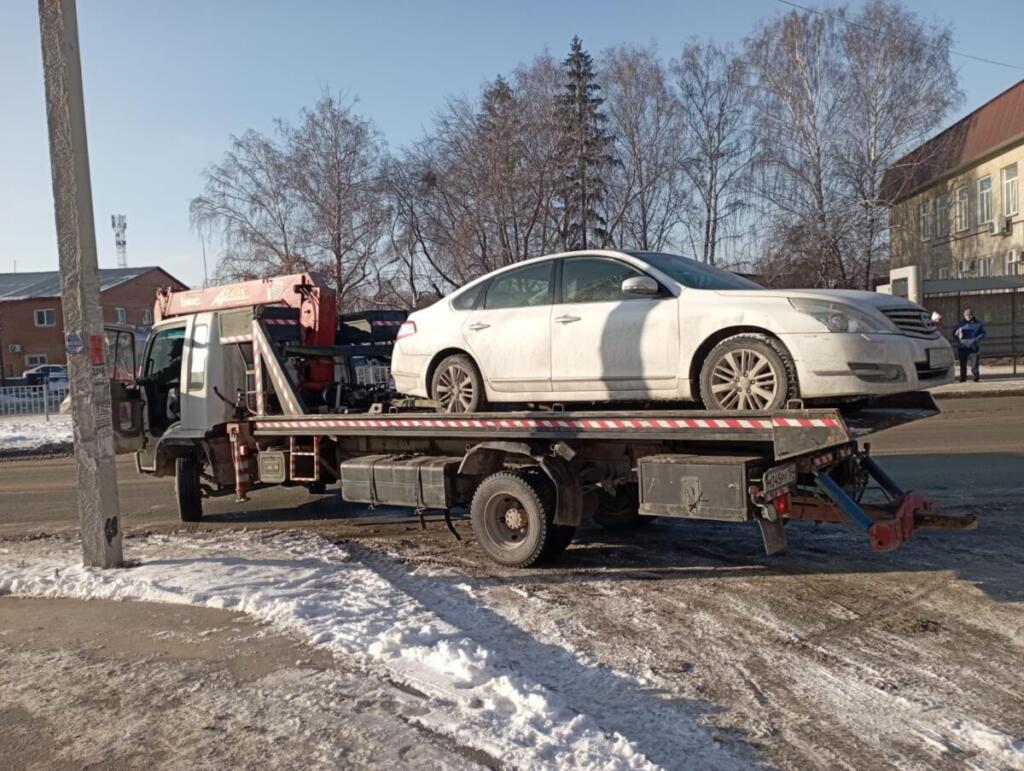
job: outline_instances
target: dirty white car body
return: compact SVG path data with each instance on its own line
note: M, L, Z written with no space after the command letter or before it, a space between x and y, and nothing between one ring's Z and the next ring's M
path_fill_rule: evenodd
M708 409L760 411L778 408L789 398L837 400L912 391L948 382L952 376L953 353L922 307L897 296L861 291L767 289L738 276L677 256L649 253L595 250L546 256L519 263L481 277L425 309L413 313L400 331L391 370L399 392L441 400L449 412L477 411L486 403L701 400Z

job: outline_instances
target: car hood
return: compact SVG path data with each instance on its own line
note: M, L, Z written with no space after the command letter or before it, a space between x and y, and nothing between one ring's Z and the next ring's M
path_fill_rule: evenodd
M845 303L856 306L865 306L876 309L885 308L911 308L921 310L921 306L905 298L885 293L854 290L832 289L765 289L763 290L720 290L721 295L731 297L776 297L781 299L802 298Z

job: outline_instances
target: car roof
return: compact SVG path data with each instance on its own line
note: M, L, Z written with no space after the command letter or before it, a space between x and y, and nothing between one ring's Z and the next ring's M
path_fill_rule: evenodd
M585 256L596 256L621 259L631 263L643 263L642 259L629 252L619 250L599 249L583 249L556 253L525 259L497 269L476 278L455 290L451 294L456 293L506 272L533 264L561 258Z

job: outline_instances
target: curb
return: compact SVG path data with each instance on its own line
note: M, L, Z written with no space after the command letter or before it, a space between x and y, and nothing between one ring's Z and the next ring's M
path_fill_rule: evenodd
M996 397L1001 397L1024 396L1024 383L1019 386L1005 389L995 390L960 390L948 392L940 392L934 391L930 392L933 397L940 400L949 399Z

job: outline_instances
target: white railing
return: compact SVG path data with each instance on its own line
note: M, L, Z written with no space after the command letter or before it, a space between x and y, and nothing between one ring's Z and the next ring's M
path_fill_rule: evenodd
M46 414L58 412L61 403L68 394L68 388L66 383L57 384L52 383L37 385L21 385L0 387L0 415L15 415Z

